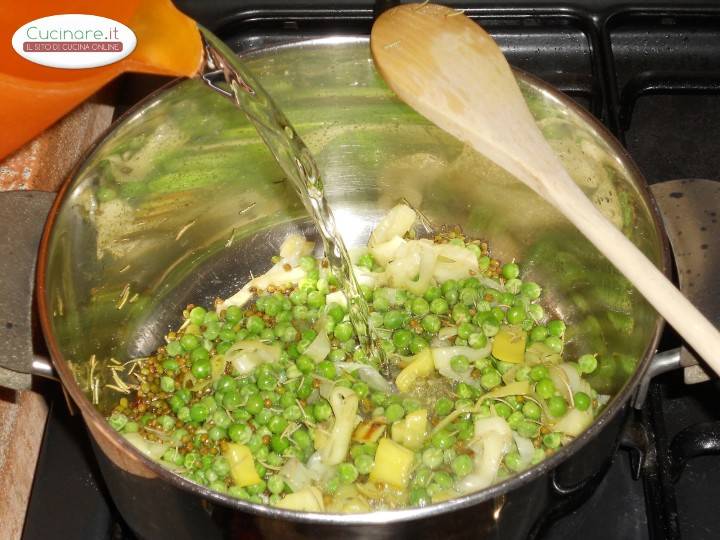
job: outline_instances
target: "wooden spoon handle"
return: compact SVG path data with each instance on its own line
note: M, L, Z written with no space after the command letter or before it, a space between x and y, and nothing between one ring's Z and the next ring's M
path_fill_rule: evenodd
M550 193L544 193L545 197L569 219L627 278L657 311L716 372L720 375L720 332L710 323L628 238L607 220L563 170L561 178L555 177L554 181L560 181L566 184L563 189L555 190Z

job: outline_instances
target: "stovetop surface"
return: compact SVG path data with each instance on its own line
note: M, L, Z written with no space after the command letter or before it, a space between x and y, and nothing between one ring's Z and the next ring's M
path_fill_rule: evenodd
M525 0L502 2L502 6L478 1L455 2L493 34L513 65L532 73L563 90L603 121L627 148L650 184L681 178L720 179L720 152L716 151L720 133L720 3L712 2L688 4L666 1L628 4L604 0L592 0L556 3ZM720 537L720 514L717 510L720 481L720 456L710 455L690 459L676 482L672 479L673 460L668 449L680 431L703 422L708 429L718 429L720 412L717 402L720 386L716 380L686 387L681 372L672 372L655 379L643 409L634 414L632 420L648 436L648 447L638 480L633 478L638 452L619 450L610 469L589 498L572 502L538 534L544 540L565 538L651 540L666 539L701 540ZM52 404L24 533L24 539L131 538L107 495L80 418L69 416L61 393L52 385L40 385ZM183 1L178 3L215 31L237 51L247 51L278 43L337 34L368 34L372 19L372 1L336 0L331 7L320 1L304 1L301 7L290 7L277 0L244 3ZM158 81L129 76L122 81L120 110L133 102ZM679 341L672 331L666 331L660 349L678 347Z

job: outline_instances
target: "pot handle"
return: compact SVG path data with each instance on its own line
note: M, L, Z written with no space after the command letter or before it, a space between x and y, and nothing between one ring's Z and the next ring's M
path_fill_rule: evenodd
M55 198L56 193L37 191L9 191L0 193L0 222L5 230L0 238L0 253L6 254L0 260L0 340L4 345L4 351L0 358L0 386L17 390L25 390L31 387L31 375L56 378L50 359L34 353L33 344L33 306L35 269L38 247L48 212Z
M716 241L720 234L717 212L720 207L720 182L700 179L684 179L659 183L650 187L661 214L673 252L681 292L716 326L720 323L720 304L717 300L720 289L720 244ZM634 400L634 407L639 409L643 406L650 382L656 376L675 369L684 368L684 380L688 385L708 380L713 373L685 346L678 348L656 354L640 384Z

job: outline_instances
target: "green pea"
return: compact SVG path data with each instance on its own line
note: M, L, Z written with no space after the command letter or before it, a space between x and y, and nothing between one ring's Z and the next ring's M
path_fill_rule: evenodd
M486 337L492 337L496 335L499 331L500 327L499 323L493 318L483 321L481 326L483 333Z
M547 401L548 409L551 415L555 417L560 417L564 415L567 411L567 403L565 399L561 396L551 396Z
M528 400L524 403L522 407L522 411L525 416L530 419L536 420L540 419L542 414L542 410L540 406L536 403Z
M537 423L527 420L523 420L518 423L516 430L520 436L527 438L532 439L538 435L540 427Z
M527 381L530 377L531 367L524 365L518 369L515 373L514 377L516 381Z
M286 429L288 425L288 421L283 417L278 415L273 415L270 419L267 425L270 431L274 434L280 434Z
M375 294L373 301L373 308L378 312L385 312L389 310L390 306L390 302L384 294Z
M366 454L359 454L354 460L354 464L359 474L369 474L372 469L374 462L373 456Z
M429 447L424 450L422 456L422 463L427 467L431 469L435 469L440 466L443 462L443 454L441 449L434 447Z
M541 294L542 290L540 286L536 282L527 281L522 284L520 293L531 300L534 300L539 298Z
M342 361L344 361L346 357L346 352L341 349L334 349L332 350L331 350L328 356L328 360L329 360L334 363Z
M333 380L337 377L337 373L335 365L331 361L325 360L316 365L316 370L318 375L327 379Z
M451 468L458 478L461 478L471 473L473 469L473 462L469 455L462 454L456 457L455 457L451 464Z
M594 372L597 368L598 363L596 357L590 354L583 354L578 360L578 368L581 373L588 374Z
M291 437L296 444L302 449L307 449L311 448L313 443L310 435L305 428L300 428L293 433Z
M277 326L282 330L276 334L279 339L285 343L290 343L297 340L298 336L298 332L296 328L290 324L281 327Z
M509 470L513 472L519 472L522 468L522 460L518 452L513 451L507 454L504 459L504 463Z
M450 488L453 484L453 480L450 474L444 471L439 471L434 474L433 479L435 483L439 485L442 490Z
M325 294L319 291L312 291L308 293L307 300L307 305L311 308L319 309L325 305Z
M469 310L465 305L458 304L453 307L452 312L452 317L453 321L457 324L461 324L470 320L471 316Z
M277 378L272 375L265 375L263 376L258 376L257 381L257 385L259 389L268 391L272 390L276 387L277 383Z
M163 392L170 393L174 392L175 388L175 382L172 378L167 376L163 376L160 380L160 387Z
M254 315L246 319L246 329L252 334L259 334L265 327L265 323L258 315Z
M513 412L510 406L503 402L497 402L494 404L494 408L497 415L503 418L508 418Z
M418 353L425 349L429 346L427 340L420 336L414 336L410 345L410 351L413 355Z
M548 336L548 332L546 326L535 326L530 332L529 336L531 341L536 342L543 342Z
M211 373L211 364L209 359L204 359L196 361L192 364L191 371L193 375L198 379L204 379L209 377Z
M181 406L176 413L177 418L182 422L190 422L193 420L192 419L190 415L190 408L186 406Z
M186 404L189 403L190 399L192 398L192 394L190 390L186 388L179 388L175 393L175 395L179 397L182 401L182 402Z
M538 304L530 304L527 308L527 312L529 317L536 323L540 322L545 317L545 313L543 307Z
M226 438L227 434L226 430L219 426L212 426L208 431L208 436L211 440L216 442Z
M201 402L195 404L190 407L190 417L192 421L197 422L204 422L209 416L210 412L206 404Z
M412 483L414 487L421 486L419 487L424 487L428 485L432 477L432 472L430 468L426 467L421 467L416 470Z
M249 397L245 406L245 407L250 414L255 415L259 413L264 407L264 400L258 394L254 394Z
M500 373L496 370L489 370L481 376L480 381L481 385L487 390L489 390L501 384L502 381Z
M457 332L458 337L462 339L468 339L471 334L476 331L476 327L470 323L466 322L462 322L458 327Z
M189 314L189 318L192 323L198 325L198 326L203 324L205 320L206 311L202 306L197 306L192 309Z
M421 408L422 404L417 399L411 398L404 398L402 401L402 406L405 410L406 413L410 413L415 411Z
M209 414L211 414L216 410L218 406L216 401L213 396L204 396L200 401L200 403L204 404L208 409Z
M558 337L562 337L566 330L566 326L564 322L560 320L553 320L548 322L547 326L548 332L550 336Z
M439 416L446 416L452 412L453 408L453 402L449 398L445 397L441 397L436 401L435 406L435 414Z
M318 422L321 422L328 419L332 413L332 409L329 403L325 400L321 399L313 405L313 415Z
M301 354L295 363L298 370L304 374L308 374L308 373L312 372L315 367L315 364L312 358L304 354Z
M559 447L561 442L561 434L555 432L547 434L543 437L543 445L551 449L555 449Z
M400 350L407 350L411 344L413 339L414 335L410 330L402 329L397 329L393 334L393 343L396 348Z
M177 357L183 353L184 349L182 346L180 341L176 340L174 341L170 341L166 346L166 351L169 356Z
M470 364L469 359L463 355L456 355L451 358L450 362L450 366L453 371L457 373L464 373L469 370Z
M506 315L507 319L510 324L519 324L523 322L526 318L527 314L525 310L522 306L513 306L508 309Z
M521 411L514 411L507 419L507 423L511 429L516 429L520 422L524 421L524 417Z
M502 273L503 277L508 280L516 278L520 275L520 270L519 266L515 263L507 263L502 266Z
M231 390L237 389L237 385L236 380L228 375L223 375L215 382L215 387L216 391L225 392Z
M174 358L170 358L162 362L162 367L165 372L171 373L176 372L179 368L179 364ZM172 342L175 343L177 342Z
M436 286L430 286L426 291L423 296L423 297L427 302L431 302L437 298L441 297L442 292L441 288Z
M532 380L537 382L549 376L548 368L542 365L537 365L532 368L529 375Z
M227 432L230 439L238 443L244 444L248 442L252 436L252 430L247 424L243 423L233 423L227 428Z
M399 329L404 323L405 317L403 313L397 310L392 310L385 313L384 317L383 322L384 327L390 329Z
M254 422L259 425L266 426L274 414L268 409L263 409L254 416Z
M430 505L432 502L432 500L426 489L422 487L413 487L409 492L408 501L411 506L424 507Z
M418 297L413 300L411 306L411 310L413 314L417 316L422 317L428 314L430 310L430 305L428 301L424 298Z
M191 351L195 349L200 346L200 341L198 337L192 334L186 334L181 337L180 342L182 348L186 351Z
M237 306L229 306L225 312L225 319L228 323L235 324L241 320L242 316L242 309Z
M304 377L303 381L296 391L298 398L303 399L308 398L311 394L314 388L313 387L312 379L309 377Z
M368 385L363 382L356 382L352 387L353 390L360 399L364 398L369 395L370 390Z
M476 394L476 390L470 385L464 382L459 382L456 386L455 390L457 394L461 399L465 400L469 399L474 398Z
M177 391L174 395L170 396L167 400L168 405L169 405L171 410L176 413L185 403L177 394Z
M550 335L545 339L544 344L549 347L551 351L558 354L562 352L563 346L563 342L561 338L554 336Z
M472 332L468 337L468 344L471 348L476 349L481 349L487 346L487 337L482 333L476 332Z
M456 439L455 436L445 429L441 429L436 432L432 437L432 443L435 447L443 450L451 448L455 443Z
M459 296L459 292L456 288L455 290L450 290L446 293L443 295L446 302L449 306L453 306L454 305L458 302Z
M555 386L552 380L546 377L537 382L535 386L535 391L538 395L540 397L547 400L554 394L555 390Z
M505 320L506 316L506 312L501 307L497 306L491 309L491 313L497 324L500 324Z
M426 332L432 334L436 334L440 330L441 326L441 321L436 315L430 314L422 318L421 324L423 328Z
M405 410L401 404L393 403L386 408L385 413L386 418L389 423L392 423L401 419L405 416Z
M345 311L343 307L336 303L332 303L327 307L326 312L330 318L336 322L336 323L340 323L343 319L345 315Z
M523 282L517 278L516 278L505 281L505 290L513 295L517 295L521 290Z
M448 301L443 298L437 298L430 303L430 310L433 314L438 315L448 314L449 308Z
M590 407L591 403L591 398L586 393L582 392L576 392L573 397L574 399L574 404L575 408L581 411L585 411Z
M117 431L121 431L125 427L128 422L128 418L125 414L121 413L114 413L107 419L113 429Z
M345 462L338 465L337 470L337 475L341 483L346 484L350 484L354 482L358 477L358 470L353 464Z
M348 322L343 322L336 325L334 331L334 335L339 341L343 342L347 341L352 338L353 334L353 330L352 325Z

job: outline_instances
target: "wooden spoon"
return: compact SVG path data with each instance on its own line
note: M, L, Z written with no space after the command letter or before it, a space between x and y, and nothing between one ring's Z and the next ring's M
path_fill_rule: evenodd
M570 177L536 125L504 56L493 40L482 28L458 11L442 6L430 4L407 4L390 9L379 17L372 28L371 49L377 69L399 97L442 129L462 140L510 172L561 211L617 268L715 371L720 373L720 333L620 231L607 221Z

